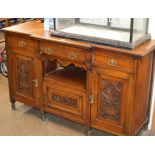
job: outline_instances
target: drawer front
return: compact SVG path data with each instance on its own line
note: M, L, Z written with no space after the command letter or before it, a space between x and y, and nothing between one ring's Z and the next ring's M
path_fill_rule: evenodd
M72 90L74 89L66 88L64 90L64 87L53 83L44 82L44 98L45 110L48 112L52 113L61 117L75 121L82 124L85 124L86 121L85 116L86 118L85 109L85 94L78 91Z
M40 45L41 54L49 58L57 59L60 60L64 60L72 63L85 64L85 61L89 61L90 59L90 55L89 51L83 49L72 47L67 46L63 45L56 44L50 43L44 43L42 42L38 45Z
M125 57L119 57L116 55L109 55L105 54L95 53L94 56L94 65L97 66L101 66L101 67L103 66L113 68L117 68L123 70L127 70L132 71L134 68L134 61L133 59L129 59Z
M21 37L11 37L13 36L9 37L8 36L9 46L13 46L21 48L35 48L36 46L36 44L34 40L29 39Z

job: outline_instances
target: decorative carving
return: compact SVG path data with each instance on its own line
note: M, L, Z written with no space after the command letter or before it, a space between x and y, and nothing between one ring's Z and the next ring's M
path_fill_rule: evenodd
M80 68L84 68L82 69L86 70L86 67L84 63L82 64L77 63L66 60L62 60L61 58L54 58L49 60L58 60L56 61L62 65L60 66L67 67L72 64L76 67Z
M104 118L113 120L118 121L120 120L120 107L121 101L122 87L122 83L120 82L115 82L106 80L102 80L101 83L102 90L101 91L101 114L103 118L104 116Z
M52 101L66 105L76 108L77 108L77 101L78 100L74 99L71 98L58 95L59 94L52 93Z
M61 64L61 66L66 67L72 64L74 64L75 68L76 67L82 68L81 67L85 70L87 70L87 67L90 67L90 63L86 61L85 61L82 63L72 62L68 59L63 59L54 55L48 56L43 53L45 52L39 51L41 52L36 52L36 55L42 62L48 60L54 61L55 60Z
M17 91L23 94L25 94L31 97L33 97L32 82L32 76L31 78L32 74L31 72L32 66L32 60L30 59L25 60L25 59L20 58L16 58L17 71L16 75L17 73Z

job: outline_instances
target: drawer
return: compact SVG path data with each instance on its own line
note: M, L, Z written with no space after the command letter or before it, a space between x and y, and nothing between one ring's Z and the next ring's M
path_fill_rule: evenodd
M13 36L9 37L8 36L9 46L13 46L21 48L35 48L36 46L36 42L33 40L21 37L11 37Z
M40 45L41 54L49 58L58 59L59 61L59 59L71 62L72 63L85 64L85 61L89 61L91 60L90 56L90 52L84 49L73 47L69 47L71 46L57 44L51 43L46 43L40 42L39 47Z
M123 70L130 70L130 71L134 69L134 59L130 59L126 57L123 57L115 55L111 55L105 54L95 53L94 56L94 62L93 62L95 66L102 66L100 67L104 66L106 67L117 68Z
M67 88L53 81L54 82L49 82L46 80L45 79L43 83L44 91L44 99L45 111L73 121L83 124L85 124L86 120L86 115L85 113L86 107L85 105L86 101L85 93L69 88Z

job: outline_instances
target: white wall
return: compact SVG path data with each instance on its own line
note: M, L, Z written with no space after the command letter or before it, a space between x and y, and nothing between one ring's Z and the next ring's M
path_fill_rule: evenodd
M155 18L150 18L149 28L149 32L151 35L153 40L154 38L155 40ZM154 87L152 101L151 111L151 115L150 120L151 118L149 125L149 129L151 129L152 124L153 112L155 104L154 106L155 101L154 103L155 99L155 84L154 82Z
M149 33L151 33L153 39L155 39L155 18L153 19L154 18L150 18L149 25Z

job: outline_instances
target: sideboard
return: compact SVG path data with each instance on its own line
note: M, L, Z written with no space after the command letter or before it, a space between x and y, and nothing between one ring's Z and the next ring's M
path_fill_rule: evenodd
M115 135L136 135L140 132L142 128L146 127L149 121L149 114L151 101L153 80L154 78L155 44L154 40L147 41L133 50L129 50L79 41L56 37L52 37L48 31L44 31L43 24L36 22L30 22L2 29L5 33L7 53L7 58L9 75L8 77L9 85L10 101L12 104L12 108L15 109L15 102L18 101L33 107L38 108L41 112L43 119L46 112L59 116L86 126L88 130L88 134L90 134L92 128L98 129Z

